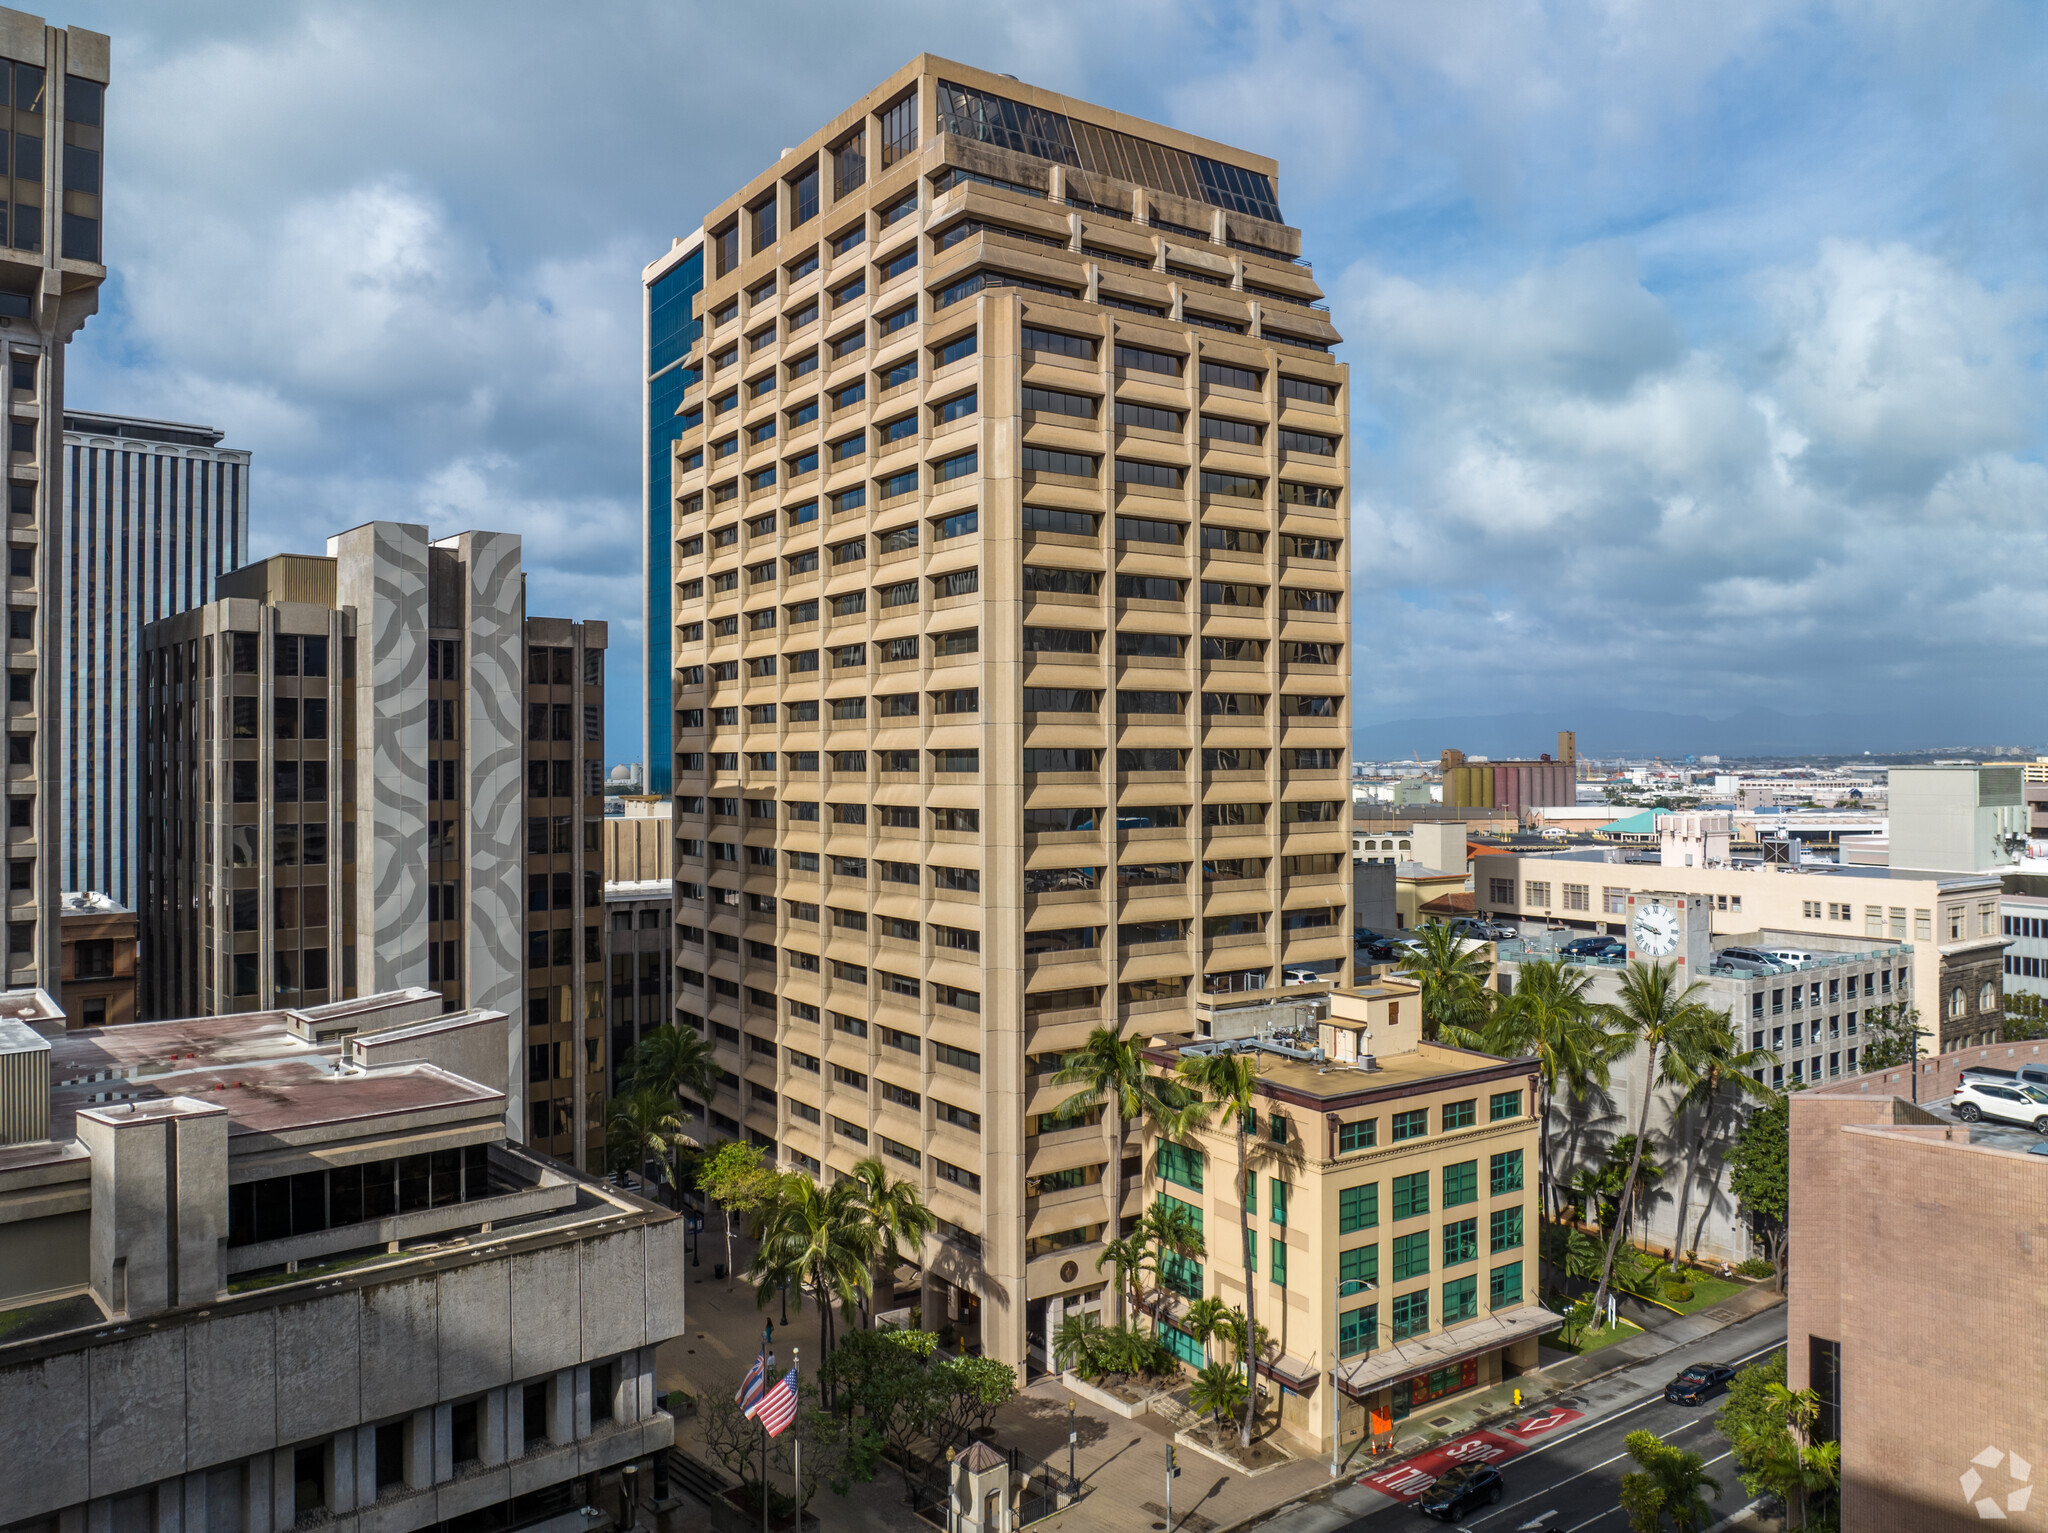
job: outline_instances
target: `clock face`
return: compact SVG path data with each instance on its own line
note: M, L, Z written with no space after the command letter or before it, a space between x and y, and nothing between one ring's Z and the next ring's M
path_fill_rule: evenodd
M1675 950L1679 937L1679 920L1676 911L1660 903L1653 903L1639 909L1635 919L1634 934L1636 948L1655 957L1666 956Z

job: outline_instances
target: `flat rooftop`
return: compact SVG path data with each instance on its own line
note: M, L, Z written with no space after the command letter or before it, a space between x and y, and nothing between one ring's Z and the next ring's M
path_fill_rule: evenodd
M71 1030L49 1039L50 1116L48 1141L0 1147L0 1172L86 1157L74 1139L80 1110L187 1097L227 1111L230 1135L266 1134L391 1115L499 1103L503 1094L425 1062L366 1069L343 1065L345 1040L309 1041L302 1018L334 1017L335 1007L304 1013L276 1011ZM374 1019L378 1007L365 1007L356 1014Z
M1188 1052L1252 1051L1257 1055L1259 1089L1265 1093L1319 1106L1339 1107L1349 1100L1439 1089L1468 1076L1522 1076L1536 1067L1534 1059L1510 1059L1428 1042L1406 1051L1374 1057L1374 1068L1366 1070L1351 1064L1297 1058L1250 1039L1219 1046L1193 1038L1144 1051L1157 1063L1170 1067ZM1413 995L1412 987L1387 994Z

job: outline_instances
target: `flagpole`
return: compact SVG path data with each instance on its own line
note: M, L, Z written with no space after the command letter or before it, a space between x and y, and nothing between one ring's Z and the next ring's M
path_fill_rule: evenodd
M800 1392L800 1376L798 1382L798 1415L792 1424L795 1430L793 1441L794 1466L793 1473L793 1493L795 1500L795 1533L802 1533L801 1447ZM797 1376L800 1371L800 1347L792 1346L792 1375Z

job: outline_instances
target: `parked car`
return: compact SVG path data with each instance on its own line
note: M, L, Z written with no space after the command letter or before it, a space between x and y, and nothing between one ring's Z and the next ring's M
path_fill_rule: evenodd
M1801 950L1787 949L1764 950L1766 955L1785 967L1795 967L1817 961L1815 954Z
M1773 974L1783 972L1787 966L1771 953L1749 947L1732 947L1717 951L1714 958L1716 964L1743 972L1754 974Z
M1376 939L1360 946L1358 950L1363 953L1371 963L1390 963L1398 961L1406 950L1387 939Z
M1452 1522L1478 1507L1498 1503L1504 1494L1505 1482L1499 1471L1490 1466L1479 1464L1464 1464L1450 1469L1417 1499L1416 1506L1427 1515L1445 1522Z
M1289 985L1321 982L1327 977L1322 971L1313 968L1288 966L1282 969L1282 985Z
M1578 938L1565 944L1560 950L1561 955L1568 958L1597 958L1607 956L1611 950L1625 953L1627 947L1621 940L1610 935L1603 935Z
M1484 942L1493 942L1513 938L1518 934L1514 928L1479 918L1467 917L1457 917L1451 923L1453 932L1461 938L1470 938Z
M1713 1395L1725 1392L1736 1370L1729 1366L1716 1363L1696 1363L1682 1370L1665 1388L1664 1394L1667 1401L1683 1405L1700 1405Z
M2012 1123L2031 1128L2037 1133L2048 1134L2048 1090L2031 1086L1967 1080L1960 1083L1948 1104L1958 1119L1968 1124L1985 1119Z
M1964 1081L1981 1081L2000 1084L2022 1084L2048 1089L2048 1066L2036 1064L2022 1065L2017 1071L2011 1071L1986 1067L1971 1067L1962 1071L1960 1079Z

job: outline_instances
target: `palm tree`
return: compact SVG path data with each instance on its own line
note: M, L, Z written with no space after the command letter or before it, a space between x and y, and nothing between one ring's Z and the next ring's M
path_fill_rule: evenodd
M1051 1081L1054 1085L1080 1087L1056 1107L1054 1116L1072 1121L1101 1106L1108 1144L1105 1174L1110 1190L1110 1226L1121 1234L1122 1207L1121 1164L1125 1125L1145 1116L1154 1098L1154 1087L1135 1042L1106 1025L1094 1028L1081 1048L1066 1055Z
M1512 995L1500 1001L1486 1030L1484 1051L1510 1058L1536 1057L1539 1087L1539 1202L1545 1217L1556 1218L1562 1206L1553 1179L1550 1128L1553 1102L1560 1080L1573 1100L1583 1099L1594 1087L1607 1087L1612 1063L1630 1044L1609 1031L1601 1015L1585 996L1593 978L1589 970L1554 960L1535 959L1522 964Z
M850 1176L823 1190L804 1173L785 1174L775 1196L760 1213L761 1239L748 1275L755 1281L758 1307L766 1307L774 1290L787 1283L793 1290L799 1311L807 1289L820 1309L820 1368L832 1353L832 1304L851 1310L871 1285L876 1246L874 1233L864 1214L859 1184Z
M1646 1533L1658 1533L1667 1517L1677 1533L1697 1533L1713 1516L1706 1497L1709 1491L1718 1500L1721 1484L1706 1474L1703 1455L1666 1444L1651 1432L1640 1430L1629 1433L1624 1441L1628 1453L1641 1467L1641 1472L1623 1475L1620 1504L1629 1515L1632 1528Z
M1070 1310L1066 1312L1053 1337L1053 1355L1055 1366L1063 1371L1073 1371L1085 1377L1095 1377L1099 1371L1097 1367L1103 1336L1099 1315L1093 1311Z
M1139 1240L1149 1240L1155 1248L1154 1266L1164 1286L1170 1267L1169 1256L1185 1263L1205 1254L1203 1238L1195 1217L1187 1206L1162 1194L1158 1196L1142 1218L1137 1234ZM1154 1310L1154 1335L1157 1336L1164 1300Z
M1744 1049L1731 1016L1708 1012L1697 1028L1673 1042L1671 1054L1673 1080L1683 1089L1673 1109L1673 1124L1688 1110L1700 1111L1700 1129L1688 1152L1678 1208L1676 1231L1682 1249L1696 1249L1712 1202L1710 1197L1690 1246L1683 1246L1685 1225L1697 1168L1715 1132L1724 1102L1743 1096L1766 1101L1775 1093L1749 1072L1769 1063L1773 1057L1763 1049Z
M1649 1202L1666 1173L1655 1158L1659 1151L1655 1137L1651 1137L1648 1147L1638 1152L1636 1136L1628 1135L1615 1140L1608 1150L1606 1162L1599 1175L1604 1191L1614 1200L1619 1223L1619 1210L1625 1206L1630 1210L1630 1223L1647 1224Z
M1236 1181L1249 1334L1256 1335L1255 1252L1248 1214L1249 1173L1247 1139L1259 1122L1256 1102L1257 1056L1251 1053L1215 1052L1182 1056L1176 1069L1181 1080L1201 1097L1204 1111L1221 1109L1224 1123L1235 1126L1237 1145ZM1248 1391L1240 1437L1241 1446L1250 1446L1257 1399L1256 1349L1248 1346L1245 1353Z
M688 1092L705 1104L712 1100L722 1075L711 1046L701 1033L665 1024L647 1031L634 1050L630 1076L636 1085L654 1086L676 1097Z
M1470 1048L1483 1048L1483 1034L1491 1008L1491 996L1484 983L1492 967L1482 943L1468 948L1450 926L1434 921L1416 930L1420 947L1411 948L1396 972L1419 985L1424 1039Z
M1667 1050L1674 1039L1695 1038L1715 1014L1696 998L1705 988L1699 981L1680 989L1677 965L1633 963L1622 978L1620 1002L1602 1008L1611 1027L1647 1049L1638 1095L1638 1113L1630 1164L1622 1181L1619 1205L1594 1300L1596 1313L1605 1305L1615 1253L1630 1223L1629 1204L1645 1144L1651 1100L1659 1083L1678 1083L1670 1073Z
M639 1087L612 1099L607 1111L606 1138L616 1168L629 1170L646 1179L650 1160L655 1165L654 1180L673 1189L676 1181L672 1157L679 1149L696 1147L675 1110L674 1097L654 1087Z
M881 1272L874 1281L885 1278L893 1284L896 1265L901 1260L905 1246L922 1255L922 1241L937 1229L937 1217L924 1203L917 1185L905 1179L894 1179L879 1158L870 1156L857 1161L845 1179L856 1186L859 1215L867 1226ZM865 1321L866 1296L862 1296Z
M1192 1302L1182 1316L1182 1325L1193 1340L1204 1348L1207 1357L1207 1346L1212 1338L1234 1336L1230 1307L1218 1296L1209 1296Z
M1123 1312L1126 1289L1130 1300L1130 1309L1136 1310L1139 1291L1146 1268L1154 1263L1147 1240L1139 1232L1130 1236L1113 1238L1105 1242L1096 1264L1098 1272L1106 1266L1112 1267L1118 1309Z
M1219 1362L1205 1365L1198 1373L1190 1389L1188 1405L1191 1410L1211 1415L1218 1426L1244 1402L1246 1385L1243 1375L1234 1367Z

